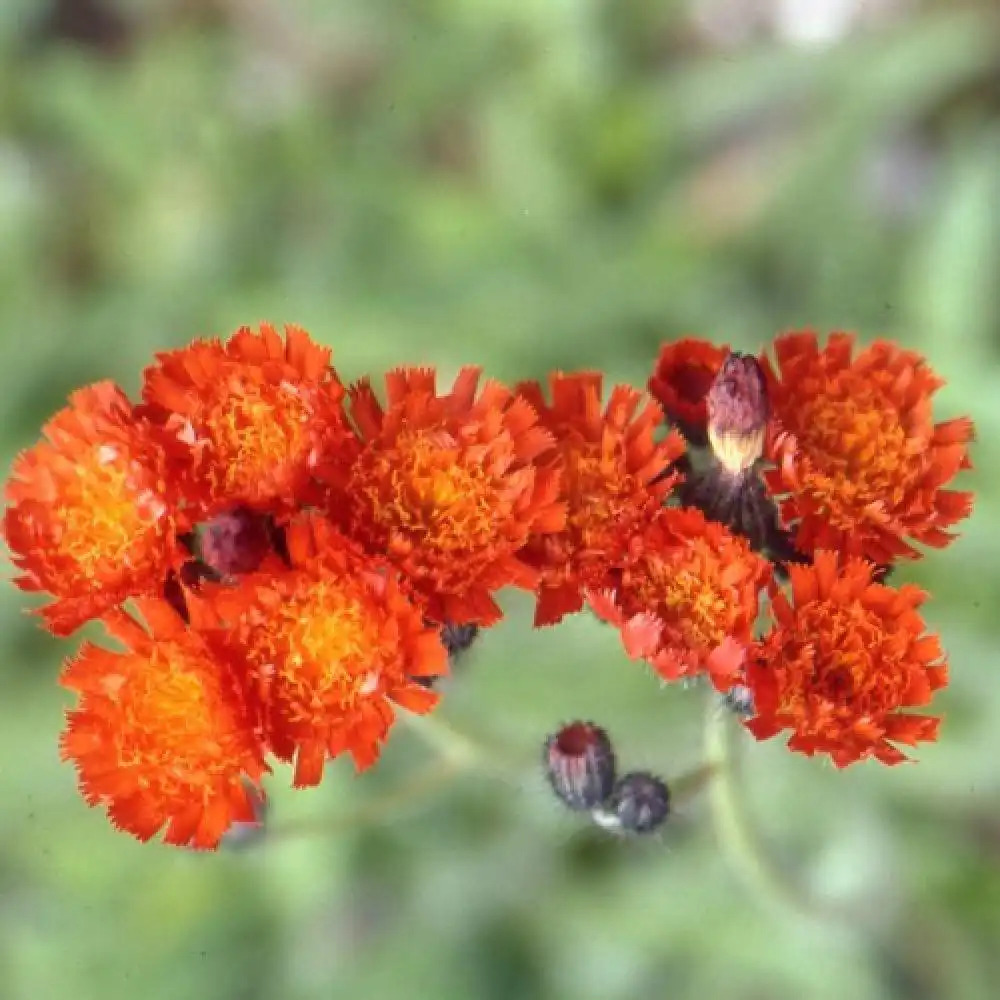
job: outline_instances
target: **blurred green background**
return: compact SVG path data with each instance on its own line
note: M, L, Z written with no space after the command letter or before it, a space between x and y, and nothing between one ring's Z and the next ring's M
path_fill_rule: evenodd
M1000 12L994 0L383 0L3 0L0 14L0 436L5 468L76 385L111 376L134 392L153 351L264 319L300 322L329 344L346 379L408 361L437 364L445 375L473 360L506 380L589 366L642 385L661 340L695 332L753 350L783 327L851 328L925 351L949 381L935 412L976 417L976 512L958 544L899 574L933 590L926 617L942 633L953 664L941 742L921 748L919 766L833 768L787 754L780 742L746 747L742 782L775 856L807 888L863 915L846 924L767 905L738 878L719 849L705 802L691 800L657 839L628 843L593 834L560 810L533 769L507 786L471 772L419 797L405 792L435 764L421 740L397 730L380 767L357 781L347 761L332 766L321 789L291 794L285 769L272 780L272 834L259 846L207 856L133 842L84 805L55 748L66 698L54 684L60 661L74 646L42 635L13 586L0 590L0 996L6 1000L311 1000L317 998L834 998L992 998L1000 975L1000 533ZM675 776L699 762L703 691L661 687L621 653L615 634L584 617L532 635L526 601L511 598L509 619L474 648L450 684L441 716L532 761L545 734L572 717L596 717L614 735L626 764Z

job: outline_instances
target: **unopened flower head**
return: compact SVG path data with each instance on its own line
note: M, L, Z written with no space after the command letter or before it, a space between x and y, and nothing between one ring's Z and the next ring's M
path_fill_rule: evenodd
M663 344L653 373L648 382L648 389L661 405L666 415L692 444L702 446L707 442L707 395L728 353L728 348L695 338L686 338Z
M762 455L769 413L769 406L766 382L758 361L753 356L732 351L728 356L720 369L707 394L708 436L713 453L721 466L731 474L740 474L752 467Z
M610 739L603 729L591 722L578 721L566 725L546 740L543 755L545 773L556 796L569 808L578 811L589 811L598 807L610 796L615 780L615 756Z
M195 535L196 549L200 562L217 577L227 578L256 570L268 555L273 553L276 527L270 516L244 508L236 508L219 514L198 526Z
M663 780L648 772L641 771L624 774L616 783L604 807L595 816L595 821L606 828L634 834L648 834L659 828L669 816L671 799L668 786Z
M457 623L447 622L440 627L441 639L451 659L459 657L473 646L481 631L479 626L473 623Z

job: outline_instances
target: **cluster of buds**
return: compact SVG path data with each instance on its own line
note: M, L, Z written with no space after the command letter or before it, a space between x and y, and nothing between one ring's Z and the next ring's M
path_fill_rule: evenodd
M547 739L544 745L543 764L546 776L556 797L571 810L589 814L594 823L605 829L623 833L646 834L658 829L668 817L670 809L670 792L665 782L648 772L636 771L617 776L616 754L606 731L591 722L577 721L566 725Z
M427 367L388 371L381 396L367 378L345 387L324 348L300 328L263 326L158 355L144 374L138 403L109 381L79 389L45 427L43 439L17 458L7 484L4 531L23 589L51 595L39 615L53 634L67 637L87 621L100 621L122 649L86 643L62 670L61 683L78 695L59 742L89 804L104 806L113 824L141 839L206 848L260 815L261 783L275 761L289 763L295 787L319 784L328 760L348 754L360 771L376 763L399 710L425 714L436 707L448 663L503 617L496 594L509 585L534 593L538 628L586 609L618 628L625 653L668 681L703 677L740 709L746 728L760 740L788 731L792 751L829 755L839 767L870 757L891 765L906 758L898 747L936 738L938 718L917 712L948 679L943 653L918 613L924 593L882 583L886 568L951 541L951 527L971 512L971 495L947 486L969 462L970 419L932 423L930 396L943 384L919 355L882 340L858 352L848 334L783 333L758 359L693 339L664 345L645 393L624 384L605 391L600 372L553 373L547 381L506 386L465 367L446 390ZM614 776L614 754L597 727L575 722L546 745L550 780L563 801L608 827L643 832L659 826L670 807L666 785L647 773ZM758 628L762 599L772 623Z

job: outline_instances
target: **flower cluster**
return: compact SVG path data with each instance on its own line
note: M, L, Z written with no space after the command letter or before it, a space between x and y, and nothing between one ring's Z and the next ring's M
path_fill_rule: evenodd
M122 650L86 643L64 669L61 683L79 695L61 738L62 755L75 764L85 800L105 807L113 824L139 838L207 848L260 812L262 780L275 760L290 763L295 786L318 785L328 760L347 753L360 771L376 762L399 709L426 714L440 699L433 680L447 673L450 655L503 617L496 594L509 585L534 594L538 627L587 608L619 630L625 651L667 682L701 677L745 707L747 729L762 739L790 729L792 750L827 754L840 766L871 756L888 764L904 759L897 746L935 738L937 718L903 711L924 706L947 679L940 643L923 629L920 590L883 582L894 561L919 557L917 545L944 546L972 498L947 486L968 463L969 419L932 423L930 395L943 383L918 355L882 341L858 352L847 334L786 333L774 341L774 364L691 338L663 347L645 394L626 385L606 389L597 372L562 373L508 387L467 366L446 389L429 368L400 368L385 374L383 393L367 378L345 387L324 348L300 328L263 326L158 355L144 374L138 402L107 381L77 391L43 429L43 439L17 458L7 484L4 532L23 589L50 595L39 614L52 633L66 637L87 621L100 621ZM763 599L774 623L762 633L756 628Z
M706 344L664 351L649 386L676 420L701 421L693 430L711 445L707 464L683 486L684 498L768 554L766 609L771 622L761 635L749 636L750 627L730 602L727 613L742 626L736 669L712 677L758 740L789 730L788 748L809 755L827 753L838 768L869 757L891 765L907 759L897 746L935 739L940 719L917 712L948 679L939 638L927 632L918 610L926 595L911 584L895 588L883 582L896 561L921 557L915 542L941 548L955 537L948 529L971 513L972 494L946 488L959 471L970 467L968 451L974 428L967 417L934 424L931 396L944 383L919 355L882 340L856 352L853 335L836 331L823 346L813 330L779 334L773 344L774 359L716 353L716 376L704 393L704 410L698 411L691 385L705 385L702 373L714 358ZM648 617L633 627L631 646L649 657L651 633ZM726 558L727 581L749 580L748 566ZM706 591L713 576L702 568L695 576Z

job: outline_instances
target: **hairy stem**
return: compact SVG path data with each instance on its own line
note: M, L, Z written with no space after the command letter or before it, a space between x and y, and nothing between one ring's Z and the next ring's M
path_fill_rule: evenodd
M818 898L792 876L772 854L749 814L734 754L733 739L735 719L713 696L707 712L704 735L704 753L707 767L713 768L715 776L709 787L709 800L713 822L721 850L737 873L761 902L775 909L827 923L849 923L857 925L863 916L832 900Z

